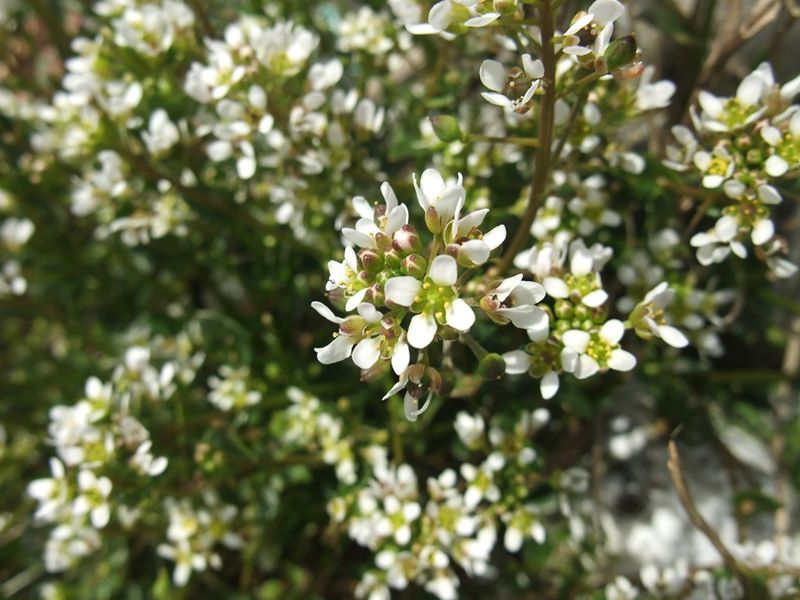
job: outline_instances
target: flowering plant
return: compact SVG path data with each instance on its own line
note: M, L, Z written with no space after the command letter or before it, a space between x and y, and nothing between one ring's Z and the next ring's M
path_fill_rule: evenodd
M800 158L800 75L781 60L800 12L791 0L759 2L574 0L203 1L197 0L0 1L0 297L3 358L0 416L0 596L82 598L152 597L309 598L472 597L575 598L789 598L800 594L800 538L796 525L800 459L795 400L800 358L797 207Z

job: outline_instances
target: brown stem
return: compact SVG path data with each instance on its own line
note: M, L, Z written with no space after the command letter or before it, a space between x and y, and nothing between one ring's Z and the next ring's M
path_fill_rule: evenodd
M556 68L555 53L552 41L554 34L553 16L551 10L551 0L543 0L539 6L539 18L541 23L542 57L545 72L544 76L545 90L541 105L538 142L538 148L535 158L534 171L528 197L527 207L515 235L498 264L498 270L501 274L507 271L511 264L515 255L522 249L529 237L529 231L545 193L550 173L556 92Z
M679 499L691 523L706 536L709 541L715 548L731 571L739 578L746 589L748 589L749 574L747 568L740 563L725 545L717 533L700 513L695 504L687 484L676 442L673 438L669 441L668 448L669 457L667 465L674 486Z

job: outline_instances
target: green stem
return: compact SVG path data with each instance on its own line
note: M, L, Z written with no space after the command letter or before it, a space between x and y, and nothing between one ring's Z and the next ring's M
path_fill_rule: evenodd
M474 339L471 334L465 332L460 334L460 339L475 355L477 359L481 359L489 353L478 341Z
M507 144L512 144L531 147L538 147L538 140L533 138L515 137L505 137L491 136L479 134L467 134L467 142L483 142Z
M550 174L556 95L556 66L555 53L552 41L554 34L554 24L551 9L551 0L543 0L539 6L539 15L541 23L542 57L545 72L544 76L545 90L542 101L539 128L538 148L535 158L534 171L528 197L528 205L515 235L498 264L498 272L504 274L511 265L514 257L523 247L529 238L529 231L545 193Z

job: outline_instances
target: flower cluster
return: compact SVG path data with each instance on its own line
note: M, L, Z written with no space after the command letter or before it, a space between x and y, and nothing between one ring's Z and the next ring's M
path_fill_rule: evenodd
M783 257L787 250L785 241L777 235L771 215L774 206L783 202L779 187L789 174L800 166L800 106L792 103L800 88L800 79L795 79L781 86L777 86L770 64L762 63L757 69L743 79L734 97L719 97L702 90L698 97L699 107L692 107L692 120L695 133L683 126L673 127L673 134L679 145L668 148L668 166L676 170L693 172L701 177L703 187L708 190L708 202L720 205L716 213L717 219L712 229L694 235L689 242L696 248L698 261L705 266L722 262L732 253L741 258L748 257L747 240L756 248L756 255L766 263L772 275L783 279L796 273L796 266Z
M367 547L375 553L375 568L365 573L356 590L356 596L362 598L387 597L390 589L404 590L413 581L438 598L448 600L458 597L459 578L453 567L459 567L472 577L491 578L496 574L489 561L498 540L499 531L503 528L502 542L507 552L518 552L527 539L543 544L546 536L543 522L544 511L539 505L514 494L512 482L529 477L538 457L531 440L550 417L545 410L523 413L512 427L500 420L495 421L487 433L481 415L459 414L456 424L459 437L471 450L488 453L480 464L463 463L458 470L448 469L427 480L427 495L421 489L413 469L408 464L390 465L384 448L373 446L365 449L364 454L370 477L366 484L354 491L329 501L328 510L334 522L346 527L348 535L360 545Z
M50 459L51 477L33 480L28 487L28 493L39 503L34 517L41 523L56 525L50 532L45 553L45 567L52 572L64 571L101 547L100 531L108 525L114 515L123 525L136 519L134 510L112 499L115 478L129 476L144 478L158 477L168 468L168 458L154 454L150 432L136 415L134 407L144 400L167 400L174 394L177 384L190 384L203 359L203 354L191 350L198 340L186 333L174 339L153 338L147 346L130 346L107 384L93 376L86 381L84 397L72 405L59 405L51 408L48 436L59 457ZM159 369L153 363L153 353L166 357Z

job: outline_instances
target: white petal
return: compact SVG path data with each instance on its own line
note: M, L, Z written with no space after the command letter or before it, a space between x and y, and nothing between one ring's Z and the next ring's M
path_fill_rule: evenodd
M367 292L366 288L358 291L354 295L347 299L346 305L345 307L348 312L353 310L357 308L362 302Z
M479 72L480 79L484 86L495 92L502 92L506 84L507 76L506 70L500 62L493 60L484 60L480 67Z
M362 231L350 228L343 228L342 231L343 236L352 244L365 248L376 248L376 244L372 236Z
M311 307L323 317L331 322L336 324L340 324L344 319L335 315L329 307L318 301L311 302Z
M108 504L103 504L93 509L91 513L91 521L94 528L99 529L104 528L108 523L110 519L110 510Z
M357 307L358 314L369 323L377 323L383 318L383 314L375 308L375 306L369 303L360 303Z
M571 349L565 347L561 352L560 358L561 358L562 369L566 372L573 373L577 367L580 356L578 353Z
M738 222L736 218L730 215L725 215L718 219L715 225L714 230L720 242L729 242L735 237L738 232Z
M446 255L439 255L431 263L428 274L433 282L440 286L451 286L456 283L458 275L458 268L456 260L452 256Z
M590 252L585 248L578 248L573 254L570 264L570 269L573 274L580 277L591 272L593 267L593 258Z
M540 59L532 60L530 54L523 54L522 59L523 69L530 78L535 79L541 79L545 73L543 62Z
M721 99L705 91L701 91L698 96L698 100L704 112L712 118L716 118L724 113L724 105Z
M782 136L780 132L776 127L772 126L766 126L761 129L761 136L768 144L772 146L776 146L780 144L782 140Z
M594 16L594 21L603 26L612 23L621 17L625 11L625 7L617 0L597 0L588 8L588 13Z
M599 369L599 365L596 360L586 354L580 356L577 367L573 373L577 379L585 379L597 373Z
M395 374L399 376L406 371L410 362L410 352L408 344L406 343L405 336L402 336L395 345L394 351L392 355L391 362L392 368Z
M391 236L402 227L408 223L408 209L403 203L390 211L387 217L384 233L388 236Z
M408 307L413 303L422 285L419 280L411 276L400 276L393 277L386 281L384 288L386 298L397 305Z
M444 31L450 25L452 18L452 4L451 0L443 0L433 5L428 14L428 23L438 31Z
M634 355L622 349L616 349L611 352L608 362L609 367L618 371L629 371L635 367L637 362Z
M755 106L760 100L763 89L763 82L760 77L751 74L744 78L738 87L736 97L740 104L748 107Z
M500 93L481 92L481 95L486 101L494 105L502 107L507 107L512 105L513 101L506 96Z
M759 199L763 202L767 204L778 204L782 202L782 198L780 194L777 189L772 186L768 185L763 185L758 188L758 193Z
M525 374L530 366L530 357L525 351L520 350L504 353L502 356L506 364L506 373L510 375Z
M428 407L431 400L432 394L429 394L425 402L422 407L419 408L418 401L407 393L405 394L404 401L404 410L407 421L416 421L418 416L422 414Z
M515 327L522 329L531 329L538 330L549 325L549 317L544 311L533 305L521 305L511 308L502 308L497 310L497 313L510 320Z
M483 240L490 249L493 250L500 246L505 241L507 233L504 225L499 225L483 235Z
M770 218L765 218L757 221L754 225L751 234L751 239L755 245L762 245L769 241L774 236L774 225Z
M601 328L599 333L600 337L607 341L610 345L616 345L624 335L625 328L623 323L617 319L610 319Z
M546 295L546 291L542 285L538 283L529 281L520 281L511 294L517 304L535 304L543 300Z
M380 190L385 202L386 206L387 213L392 211L398 205L398 201L395 193L392 187L387 181L381 184Z
M563 333L562 338L563 344L568 348L580 354L584 353L590 341L591 337L588 332L580 330L572 329Z
M553 397L557 392L559 388L559 378L556 372L550 371L544 375L540 383L540 389L543 399L547 400Z
M407 383L407 379L401 377L398 382L395 383L387 392L383 397L382 400L385 400L397 393L406 387Z
M665 343L676 348L682 348L688 346L689 341L685 335L677 328L667 325L661 325L657 327L658 334Z
M350 356L355 341L351 336L339 335L329 344L322 348L314 348L317 354L317 358L321 364L332 364L344 360Z
M420 178L420 186L421 190L429 202L434 201L445 191L445 182L441 174L434 168L424 170Z
M498 19L502 15L497 12L490 12L479 16L468 19L464 22L464 26L474 28L479 27L483 27L490 24Z
M582 303L586 306L591 308L595 308L600 306L605 303L608 298L608 294L605 290L599 289L591 292L582 298Z
M256 170L256 162L254 157L250 156L242 156L237 161L236 165L238 174L241 179L246 180L252 178Z
M519 274L502 281L493 292L493 295L501 302L505 301L517 285L523 280L523 274Z
M432 342L437 330L437 324L432 314L422 313L416 315L411 319L407 336L408 342L412 347L419 349L425 348Z
M450 326L460 331L468 331L475 321L475 315L471 307L461 298L457 298L446 305L446 323Z
M381 336L377 336L370 338L365 338L358 343L353 350L352 355L353 362L361 369L369 369L377 362L380 357L380 352Z
M469 240L461 245L461 254L468 258L471 263L475 265L482 265L487 261L491 253L490 247L486 244L484 240Z
M471 229L479 227L488 213L490 209L479 209L461 217L458 224L458 230L459 234L464 235L468 233Z
M765 163L765 172L772 177L779 177L783 175L788 171L789 165L784 159L777 155L772 155Z
M566 283L561 279L557 277L546 277L543 282L544 287L548 295L556 299L569 297L569 289Z
M354 209L359 216L359 217L371 220L373 219L373 209L369 202L362 196L356 196L352 198L351 203Z

